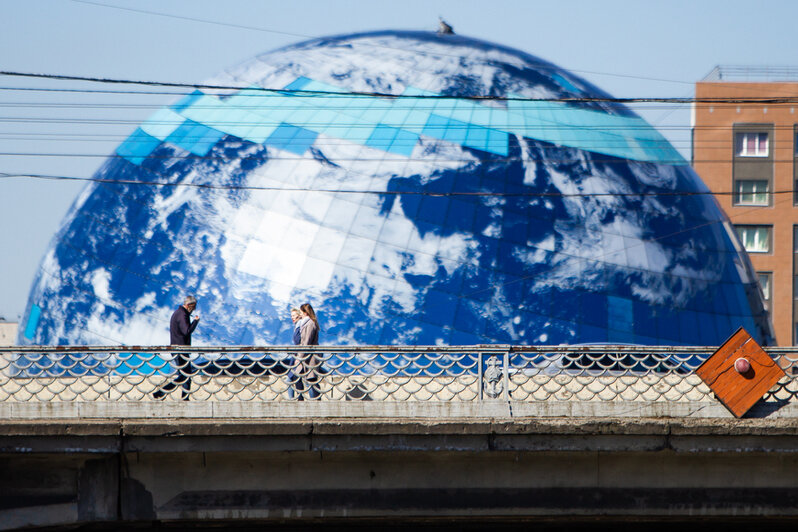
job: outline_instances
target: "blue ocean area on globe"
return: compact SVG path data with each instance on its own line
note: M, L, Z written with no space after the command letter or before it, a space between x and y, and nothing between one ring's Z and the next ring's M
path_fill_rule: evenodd
M762 345L773 344L772 330L754 272L731 224L696 173L664 137L631 110L579 76L526 53L477 39L421 32L387 31L315 39L262 54L217 76L142 123L103 164L75 202L42 261L20 329L20 344L63 345L167 345L170 315L188 293L197 295L202 319L193 339L196 345L283 345L291 342L290 308L309 301L319 313L322 345L372 345L575 344L718 345L742 326Z

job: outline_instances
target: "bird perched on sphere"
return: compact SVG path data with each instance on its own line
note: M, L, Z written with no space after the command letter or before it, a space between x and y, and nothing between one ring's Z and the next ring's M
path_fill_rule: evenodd
M452 26L445 22L442 18L443 17L439 17L439 27L437 33L440 34L454 34L454 32Z

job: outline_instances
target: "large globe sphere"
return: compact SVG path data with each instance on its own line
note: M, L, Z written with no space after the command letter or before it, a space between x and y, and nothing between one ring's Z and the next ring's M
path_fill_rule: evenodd
M211 80L208 86L155 113L110 156L74 204L42 262L21 327L21 344L167 344L169 316L186 294L197 294L203 319L195 335L195 344L290 344L289 308L308 301L318 310L324 344L549 344L600 342L654 344L717 345L742 325L762 344L772 342L772 333L751 266L730 224L700 179L663 137L625 106L607 101L608 95L574 74L520 51L461 36L392 31L316 39L263 54Z

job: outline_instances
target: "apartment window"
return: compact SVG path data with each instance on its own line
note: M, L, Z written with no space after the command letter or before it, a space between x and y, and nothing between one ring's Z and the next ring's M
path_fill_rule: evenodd
M736 226L736 229L746 251L750 253L767 253L771 251L771 226Z
M734 205L769 205L769 180L759 180L747 179L745 180L739 180L735 181L735 188Z
M764 303L766 310L769 310L772 293L771 291L772 282L771 284L772 276L772 272L757 272L757 275L759 282L763 295Z
M767 157L769 153L768 150L768 132L739 132L735 134L735 152L737 156L748 157Z

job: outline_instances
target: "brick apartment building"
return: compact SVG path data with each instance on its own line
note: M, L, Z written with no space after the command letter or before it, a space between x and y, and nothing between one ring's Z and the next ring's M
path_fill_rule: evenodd
M779 346L798 344L798 68L736 67L716 67L709 76L695 85L697 101L693 107L692 165L717 198L735 226L758 274ZM786 102L755 103L733 102L738 98L786 98ZM701 103L701 99L720 99L733 101Z

